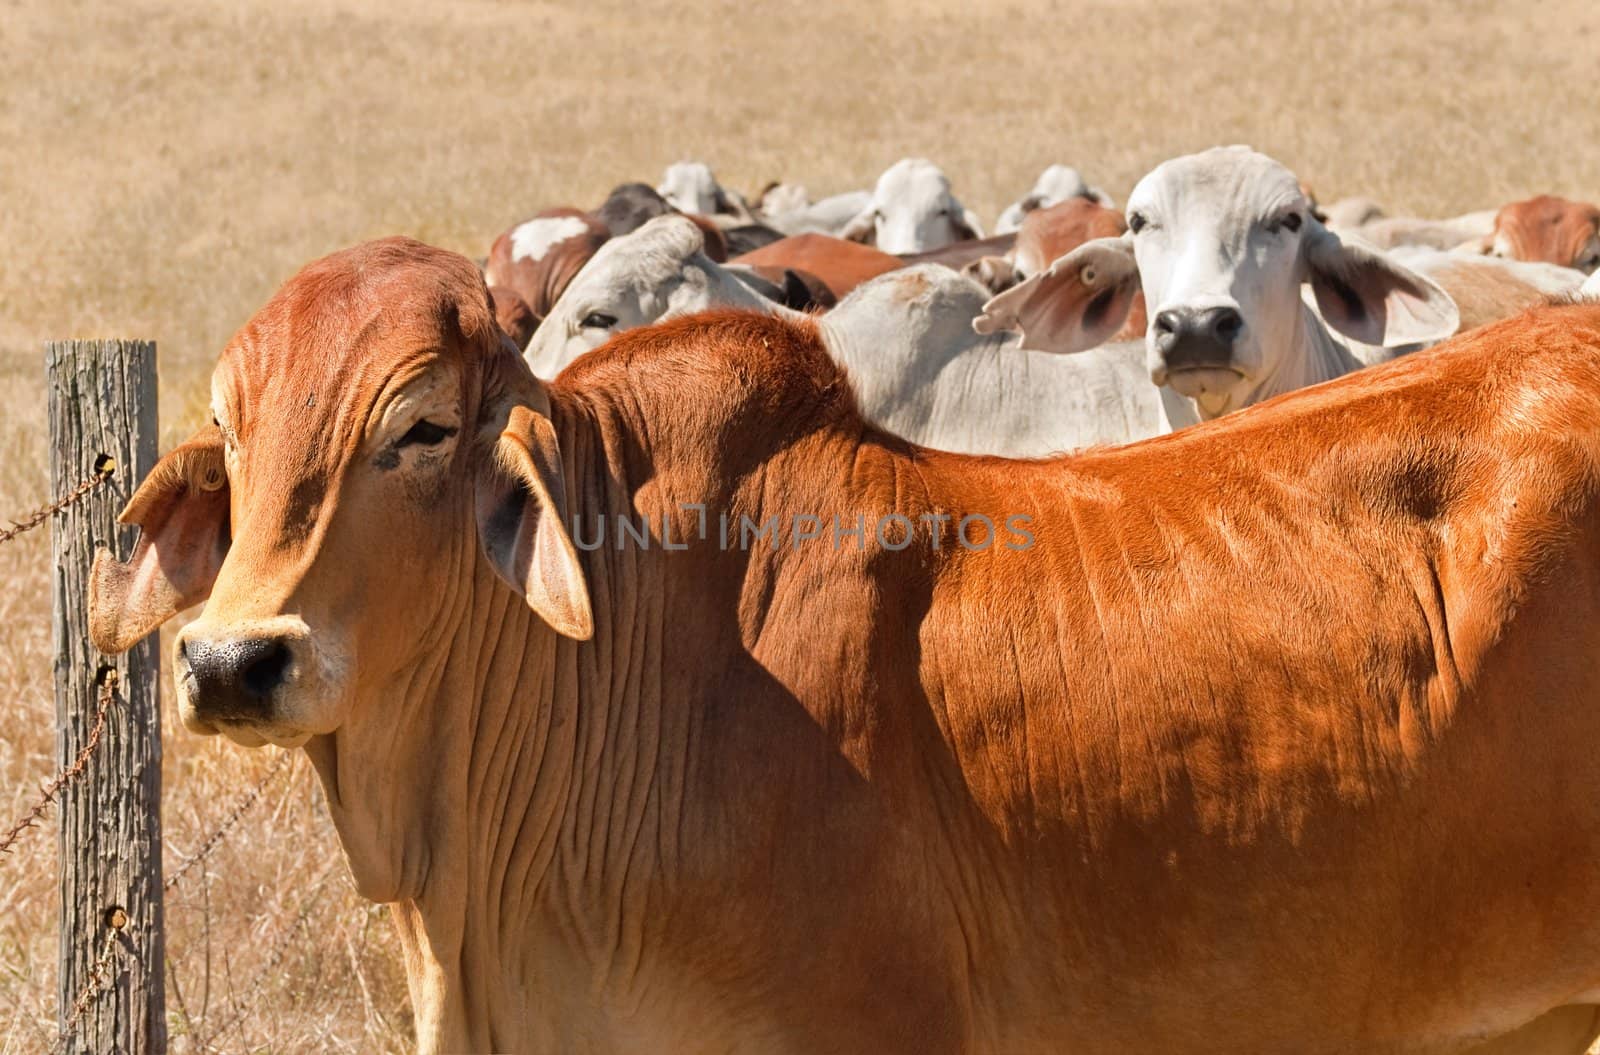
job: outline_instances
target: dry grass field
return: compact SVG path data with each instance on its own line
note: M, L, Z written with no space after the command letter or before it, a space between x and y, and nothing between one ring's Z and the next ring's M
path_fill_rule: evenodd
M729 185L753 191L769 178L796 178L818 194L867 185L890 161L916 152L941 162L964 200L989 220L1049 162L1068 161L1121 199L1141 173L1167 156L1218 143L1249 142L1288 163L1326 199L1365 193L1400 211L1444 215L1542 192L1600 198L1600 115L1593 88L1600 10L1593 0L1305 3L1276 0L1085 0L1076 4L958 3L563 2L314 0L0 2L0 478L0 517L40 503L46 492L41 340L62 336L135 335L159 340L165 437L174 442L200 419L208 367L231 333L304 261L360 239L400 231L477 256L506 224L548 204L594 205L617 181L655 178L671 160L704 158ZM404 1049L410 1032L403 979L383 913L356 898L303 760L169 902L170 1008L175 1051L368 1052ZM0 821L7 826L53 765L47 542L39 533L0 549ZM48 1051L55 1025L54 828L46 826L0 864L0 1053ZM165 772L169 866L182 859L273 758L186 735L169 721ZM282 961L257 976L276 946Z

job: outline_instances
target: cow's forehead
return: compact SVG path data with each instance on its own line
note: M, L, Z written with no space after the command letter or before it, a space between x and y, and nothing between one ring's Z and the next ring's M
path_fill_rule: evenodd
M603 244L573 282L572 287L581 293L628 288L655 288L679 274L690 256L703 247L703 236L685 219L675 216L654 219L636 231Z
M1219 220L1230 217L1233 210L1241 211L1243 220L1290 202L1301 201L1305 197L1293 172L1276 160L1245 147L1225 147L1173 159L1159 165L1138 183L1129 199L1128 210L1176 206L1187 210L1204 205L1218 211L1212 214Z
M912 190L939 193L948 188L949 179L938 166L925 159L902 159L883 173L880 179L880 186L883 190L904 193Z
M430 359L475 360L491 345L482 339L492 325L482 281L468 260L406 240L389 239L325 257L300 271L235 335L218 363L213 386L233 389L241 396L313 391L338 385L340 401L351 399L398 371Z

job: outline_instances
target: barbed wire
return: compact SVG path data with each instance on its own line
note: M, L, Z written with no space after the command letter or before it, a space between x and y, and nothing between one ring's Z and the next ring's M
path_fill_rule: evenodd
M107 931L101 953L91 965L87 982L75 1000L54 1049L58 1054L66 1051L81 1022L82 1018L103 992L110 980L109 968L118 950L118 934L126 922L126 915L122 914L119 920L108 920Z
M287 952L291 941L306 925L323 884L319 884L303 901L294 922L288 926L275 942L266 960L255 973L239 997L231 1000L232 1014L216 1030L209 1030L204 1038L196 1038L197 1047L206 1050L217 1050L216 1043L237 1027L253 1009L258 997L258 992L264 984L269 973L277 969Z
M87 738L75 758L42 787L38 799L0 839L0 855L9 854L22 833L35 828L62 791L81 775L103 738L111 705L116 699L119 677L115 669L107 669L101 681L96 710ZM90 965L86 983L73 1002L52 1051L65 1053L87 1014L111 984L121 931L127 925L127 914L119 909L106 919L106 934L99 953ZM193 854L189 855L163 883L163 893L171 890L223 843L234 828L257 803L274 780L292 767L293 752L283 752L233 807ZM230 1000L232 1012L227 1020L198 1044L213 1050L217 1041L236 1029L252 1010L268 975L280 965L293 938L307 925L315 898L307 897L294 921L276 940L266 960L236 1000ZM96 457L93 473L53 502L9 521L10 527L0 531L0 546L41 526L53 516L76 506L112 478L116 467L113 459L103 454Z
M56 796L74 779L82 774L90 757L98 746L105 728L108 710L114 698L118 681L118 673L113 669L107 669L101 685L98 705L88 737L75 759L42 788L38 800L0 839L0 855L9 853L13 844L24 831L34 828Z
M52 803L71 782L81 776L103 737L110 707L115 700L119 678L115 669L107 669L101 681L97 706L88 736L76 757L42 788L36 802L0 839L0 855L9 854L22 833L36 827ZM106 920L106 934L99 953L90 966L86 983L74 1000L53 1051L66 1053L84 1018L111 983L120 934L127 922L127 915L119 910ZM215 829L163 882L163 893L171 890L219 847L247 813L258 803L271 783L292 767L293 752L284 752L246 793L240 797ZM204 1049L215 1049L216 1042L235 1030L252 1010L269 974L281 964L294 937L307 925L315 898L308 896L292 924L278 937L267 958L238 997L230 1001L232 1012L227 1020L197 1043ZM40 526L53 516L77 505L112 478L116 462L104 453L96 458L93 473L57 500L10 521L10 527L0 531L0 546Z
M72 490L52 503L25 514L20 520L11 520L12 527L0 532L0 546L45 523L51 516L67 509L81 501L111 478L115 470L115 461L107 455L99 455L95 461L93 474L82 481Z
M206 858L224 839L229 832L250 809L256 804L267 787L293 760L293 753L285 750L268 770L246 794L241 797L223 821L204 841L196 852L188 857L163 883L163 892L169 891L196 865Z

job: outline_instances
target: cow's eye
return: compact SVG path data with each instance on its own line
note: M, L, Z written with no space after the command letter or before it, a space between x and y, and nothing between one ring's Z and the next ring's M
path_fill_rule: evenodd
M396 446L401 449L412 446L432 447L442 442L447 438L456 434L458 428L451 426L443 426L424 419L417 422L401 437Z
M1302 225L1302 219L1299 213L1295 212L1291 212L1282 218L1282 225L1290 231L1295 232L1299 231Z
M584 329L609 329L616 325L617 320L615 316L600 312L590 312L583 319L580 325Z
M1148 222L1147 217L1143 214L1139 212L1134 212L1129 214L1128 219L1128 225L1129 229L1132 233L1136 234L1146 227Z

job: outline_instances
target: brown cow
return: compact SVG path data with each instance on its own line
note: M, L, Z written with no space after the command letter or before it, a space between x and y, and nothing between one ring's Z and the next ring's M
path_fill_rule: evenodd
M1072 198L1051 206L1032 210L1024 216L1013 249L1003 258L985 258L967 271L995 294L1003 292L1027 277L1047 269L1051 263L1091 240L1120 237L1127 229L1127 223L1120 212L1084 198ZM1127 320L1109 340L1120 341L1142 338L1148 328L1143 289L1134 295Z
M1552 263L1590 273L1600 268L1600 209L1594 205L1546 195L1506 205L1496 214L1493 233L1482 244L1483 251L1516 260Z
M160 462L123 515L143 531L129 565L97 560L89 625L102 650L124 649L183 607L210 598L177 637L175 670L185 725L250 744L305 745L362 893L395 906L422 1051L537 1051L1446 1053L1517 1028L1569 1001L1600 998L1600 305L1556 308L1161 439L1072 458L1019 462L918 449L867 428L814 323L715 313L625 332L545 386L495 329L482 281L466 259L399 239L336 253L299 273L234 337L212 379L216 422ZM1591 1013L1562 1013L1577 1048Z
M900 258L866 245L821 234L807 233L787 237L756 250L734 258L730 263L794 269L812 275L821 280L837 299L841 299L862 282L906 265Z
M1072 198L1055 205L1030 211L1023 220L1011 256L1014 265L1023 275L1034 274L1047 268L1052 262L1088 241L1099 238L1118 237L1127 230L1127 223L1120 212L1083 198Z
M505 287L515 292L539 319L545 317L571 280L610 236L608 229L594 217L578 209L563 207L541 211L533 218L511 228L495 239L483 271L487 285Z
M502 330L520 349L526 347L540 320L516 292L505 287L491 286L488 291L496 320Z

